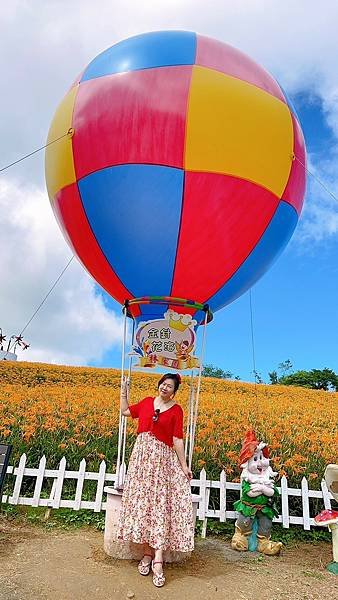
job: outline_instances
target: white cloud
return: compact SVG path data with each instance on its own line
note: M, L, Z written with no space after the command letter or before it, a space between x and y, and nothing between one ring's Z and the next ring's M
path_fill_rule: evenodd
M88 0L36 0L32 2L21 0L2 2L0 17L0 67L6 92L1 98L2 118L0 122L0 139L3 146L2 161L10 162L20 155L42 144L45 139L53 112L76 75L101 51L123 38L148 30L180 28L198 31L236 46L266 67L290 94L306 90L316 95L322 100L327 122L338 138L338 80L337 75L338 37L335 32L338 19L338 2L327 0L322 7L316 0L249 0L237 0L233 2L218 0L164 0L160 2L153 0L102 0L98 3ZM20 177L28 171L42 187L44 171L33 163L22 165L14 168L15 177Z
M71 253L64 241L53 216L46 194L33 186L19 186L10 179L0 181L0 226L2 246L0 257L0 265L2 281L0 304L1 326L8 337L13 334L18 334L26 324L69 260ZM24 334L31 346L27 353L18 353L21 359L72 364L84 364L94 359L99 360L105 352L114 344L120 344L122 336L122 321L105 306L102 295L97 292L93 281L75 258Z
M64 0L52 1L36 0L33 4L22 0L7 2L1 12L0 66L7 93L1 100L5 114L15 115L15 119L2 119L2 129L7 134L5 138L11 152L29 151L33 145L45 139L52 114L71 82L93 57L120 39L148 30L181 28L200 32L234 45L250 55L273 73L290 93L310 88L324 100L328 119L332 127L336 128L337 98L337 82L336 59L338 52L338 37L335 30L338 17L338 5L335 1L325 3L325 10L315 0L283 0L238 0L234 2L195 0L164 0L160 2L145 0L141 3L136 0L102 0L98 3L87 0Z
M102 0L47 0L6 0L1 4L0 21L0 68L4 92L1 97L0 142L2 166L44 144L54 110L77 75L94 56L119 40L144 31L166 29L188 29L220 39L244 51L270 71L289 93L305 92L320 97L327 122L338 141L338 81L337 72L338 38L336 31L338 19L338 3L334 0L318 4L317 0L239 0L234 1L206 0ZM2 180L0 191L0 217L2 245L0 260L2 281L0 323L8 331L19 331L66 263L70 253L58 229L48 205L44 189L43 158L42 153L6 171L11 177ZM27 333L32 348L29 352L29 359L81 364L99 356L121 337L121 324L115 315L107 309L82 267L74 261ZM309 177L308 200L296 238L298 242L319 244L328 237L338 234L337 203ZM338 188L336 170L336 150L328 148L327 161L318 163L318 157L312 157L311 169L334 193Z
M301 217L300 223L295 236L295 242L299 242L307 248L313 250L313 244L318 243L327 242L330 238L338 234L338 179L336 171L336 167L338 155L338 146L334 146L331 150L329 157L326 159L321 159L318 163L314 161L312 155L308 156L308 168L309 172L308 181L308 190L307 194L308 200L305 204Z

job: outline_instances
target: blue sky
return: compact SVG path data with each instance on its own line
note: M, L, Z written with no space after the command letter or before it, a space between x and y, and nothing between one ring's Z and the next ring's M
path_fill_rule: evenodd
M44 144L53 112L77 74L101 51L123 38L145 31L167 29L186 29L210 36L233 45L249 55L275 76L295 105L305 136L308 153L308 167L337 197L338 81L336 61L338 50L336 27L338 20L338 3L325 2L325 10L314 1L239 0L235 3L213 0L207 5L201 0L145 0L141 4L135 0L100 0L100 10L89 0L46 2L39 0L31 4L20 0L3 2L0 18L0 66L7 93L1 96L0 145L1 167ZM337 300L338 208L336 199L328 194L312 177L308 176L306 202L297 230L283 254L252 290L256 368L267 382L269 372L289 358L295 369L331 368L338 372L336 342L338 329ZM0 174L0 225L2 241L0 264L2 287L0 298L0 326L8 336L21 330L68 261L71 253L59 230L49 205L44 179L44 155L40 153ZM30 325L24 335L32 347L19 355L19 360L25 360L78 365L120 366L122 324L120 307L97 288L81 266L74 260L60 282ZM206 361L230 371L248 381L253 379L249 300L247 294L216 314L208 327Z

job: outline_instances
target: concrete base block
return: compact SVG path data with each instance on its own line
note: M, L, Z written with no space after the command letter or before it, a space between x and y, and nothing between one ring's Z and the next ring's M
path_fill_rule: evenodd
M123 559L131 559L140 560L143 555L143 545L130 542L124 542L117 539L117 531L121 504L122 492L112 487L108 486L103 489L107 495L107 500L104 537L104 550L106 554L114 558ZM182 562L190 557L191 553L184 553L172 551L164 551L164 558L165 562ZM200 500L200 496L192 495L194 516L194 525L196 520L196 515L198 504Z

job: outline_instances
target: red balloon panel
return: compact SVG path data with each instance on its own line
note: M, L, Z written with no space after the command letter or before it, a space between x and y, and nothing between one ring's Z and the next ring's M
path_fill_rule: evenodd
M73 141L75 168L78 180L91 173L109 166L132 163L155 164L183 168L183 157L187 101L192 69L191 65L142 70L94 79L81 84L77 95L73 118L73 126L76 132Z
M171 296L185 297L188 277L190 297L199 302L203 302L214 294L233 274L248 256L263 234L277 208L279 200L274 194L250 182L229 176L215 174L187 172L185 176L183 208L174 275Z

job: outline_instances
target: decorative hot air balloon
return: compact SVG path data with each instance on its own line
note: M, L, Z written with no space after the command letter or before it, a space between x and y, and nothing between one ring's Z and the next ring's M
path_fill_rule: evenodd
M47 140L52 142L69 131L69 136L49 145L46 152L46 175L48 190L53 209L65 236L80 260L98 283L120 303L136 297L168 297L168 304L137 303L129 308L137 320L160 317L170 306L170 298L191 299L216 311L240 296L262 276L287 244L296 226L302 206L305 188L305 147L302 132L296 116L280 86L266 71L241 52L224 43L191 32L165 31L142 34L120 42L100 54L87 66L58 107ZM191 309L177 308L178 312L190 312L199 323L203 315L193 303Z
M267 72L239 51L225 44L191 32L166 31L143 34L118 43L95 58L75 82L57 109L49 133L46 154L46 180L52 207L67 240L82 263L100 285L122 305L128 299L130 313L138 324L135 351L141 355L141 366L162 365L177 369L200 368L196 392L191 378L188 421L189 430L187 451L191 467L197 418L202 363L193 356L196 326L207 319L208 309L216 311L240 296L262 276L287 244L295 228L301 210L305 188L305 144L297 118L280 86ZM120 412L116 486L120 486L124 476L125 422ZM125 348L123 344L121 376L123 380Z

